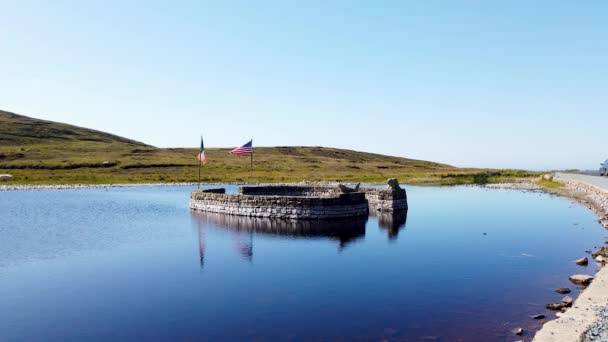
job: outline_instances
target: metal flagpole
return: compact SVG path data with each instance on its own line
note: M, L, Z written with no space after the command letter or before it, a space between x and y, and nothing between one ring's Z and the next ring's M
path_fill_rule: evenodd
M253 164L253 145L252 141L253 141L251 138L251 147L250 164L250 178L252 178Z
M198 184L197 189L200 189L200 181L201 169L202 161L201 163L200 158L199 156L199 160L198 177Z
M202 162L201 158L200 145L199 148L199 154L197 159L199 160L198 177L198 182L197 189L200 189L200 182L201 170ZM201 135L201 144L203 139Z

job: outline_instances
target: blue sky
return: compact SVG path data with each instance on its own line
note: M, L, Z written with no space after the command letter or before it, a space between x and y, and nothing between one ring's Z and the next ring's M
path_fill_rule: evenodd
M212 2L40 1L0 1L0 109L107 131L162 147L196 147L202 132L208 146L233 147L253 138L256 146L310 145L339 147L442 162L458 166L544 169L563 168L594 168L608 156L608 1L435 1L220 1Z

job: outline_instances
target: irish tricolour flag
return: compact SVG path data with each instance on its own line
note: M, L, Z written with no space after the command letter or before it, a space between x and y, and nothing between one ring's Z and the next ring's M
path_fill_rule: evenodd
M204 144L202 136L201 135L200 151L198 155L197 156L199 161L203 164L207 164L208 162L208 160L205 154L204 148Z

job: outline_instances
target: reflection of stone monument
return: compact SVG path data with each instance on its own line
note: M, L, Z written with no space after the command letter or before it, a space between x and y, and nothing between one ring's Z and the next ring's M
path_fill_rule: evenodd
M244 259L251 262L253 257L253 235L251 232L246 234L242 234L238 231L234 239L235 243L235 247L238 254Z
M400 230L406 226L407 219L407 215L408 211L406 210L391 211L389 212L384 211L370 210L370 215L377 216L378 218L379 228L387 230L388 238L391 240L396 239Z
M200 265L202 269L204 266L205 247L206 247L204 232L203 227L199 225L197 230L198 234L199 246L199 253Z
M229 229L237 233L235 240L237 253L250 261L253 255L253 234L276 235L298 238L325 238L339 241L339 251L343 249L350 243L364 236L367 217L356 217L347 219L299 221L251 217L236 216L205 212L191 211L191 220L198 229L200 258L202 267L205 255L205 234L204 229Z

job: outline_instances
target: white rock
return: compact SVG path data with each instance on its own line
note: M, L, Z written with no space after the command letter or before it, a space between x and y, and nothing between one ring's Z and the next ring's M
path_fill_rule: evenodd
M0 174L0 181L11 180L13 179L13 176L9 174Z

